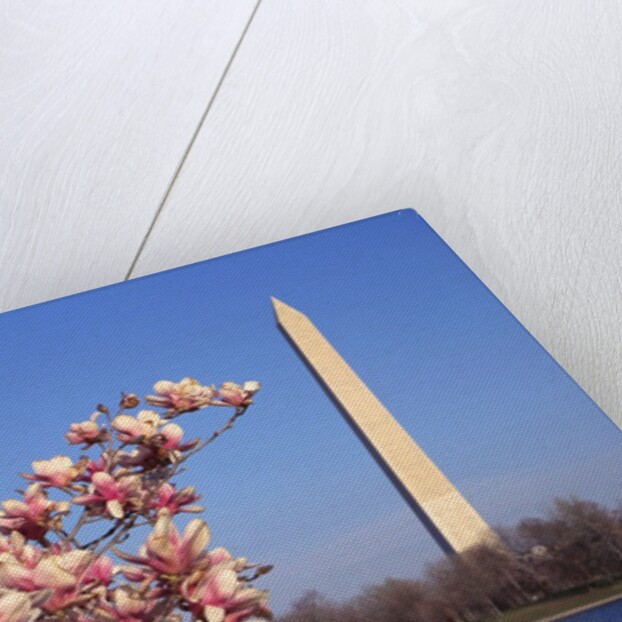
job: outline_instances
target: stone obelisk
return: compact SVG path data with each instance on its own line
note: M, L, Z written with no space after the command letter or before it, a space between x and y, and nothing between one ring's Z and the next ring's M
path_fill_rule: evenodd
M282 329L372 451L378 461L443 550L448 553L462 552L477 544L485 543L502 545L495 533L414 441L313 324L306 315L272 297L276 318Z

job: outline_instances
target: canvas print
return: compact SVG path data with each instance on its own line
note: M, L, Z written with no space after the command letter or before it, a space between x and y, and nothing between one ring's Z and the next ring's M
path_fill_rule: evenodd
M420 622L608 621L622 619L622 511L619 470L622 459L621 432L413 210L405 210L0 315L0 409L3 424L0 527L0 622Z

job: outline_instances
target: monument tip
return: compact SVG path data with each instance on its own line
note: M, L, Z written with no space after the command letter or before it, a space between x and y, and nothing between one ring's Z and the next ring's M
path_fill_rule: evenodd
M284 303L275 297L271 295L270 299L272 303L273 308L276 314L278 315L279 310L284 306Z
M278 299L274 297L271 297L271 300L276 317L279 322L283 319L287 317L291 317L296 315L300 316L303 315L301 312Z

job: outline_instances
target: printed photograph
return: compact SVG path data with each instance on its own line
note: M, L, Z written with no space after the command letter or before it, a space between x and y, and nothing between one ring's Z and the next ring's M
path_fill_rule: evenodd
M603 622L622 619L622 435L617 427L438 236L415 211L403 210L0 315L0 409L3 432L0 489L0 622L545 622Z

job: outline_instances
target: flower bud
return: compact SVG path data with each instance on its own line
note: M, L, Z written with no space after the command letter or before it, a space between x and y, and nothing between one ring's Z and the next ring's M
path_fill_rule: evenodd
M251 395L252 395L259 391L260 387L260 383L257 381L245 381L242 387L245 392Z
M125 409L130 409L134 408L139 405L140 401L137 395L131 393L127 394L123 393L120 403L120 408Z

